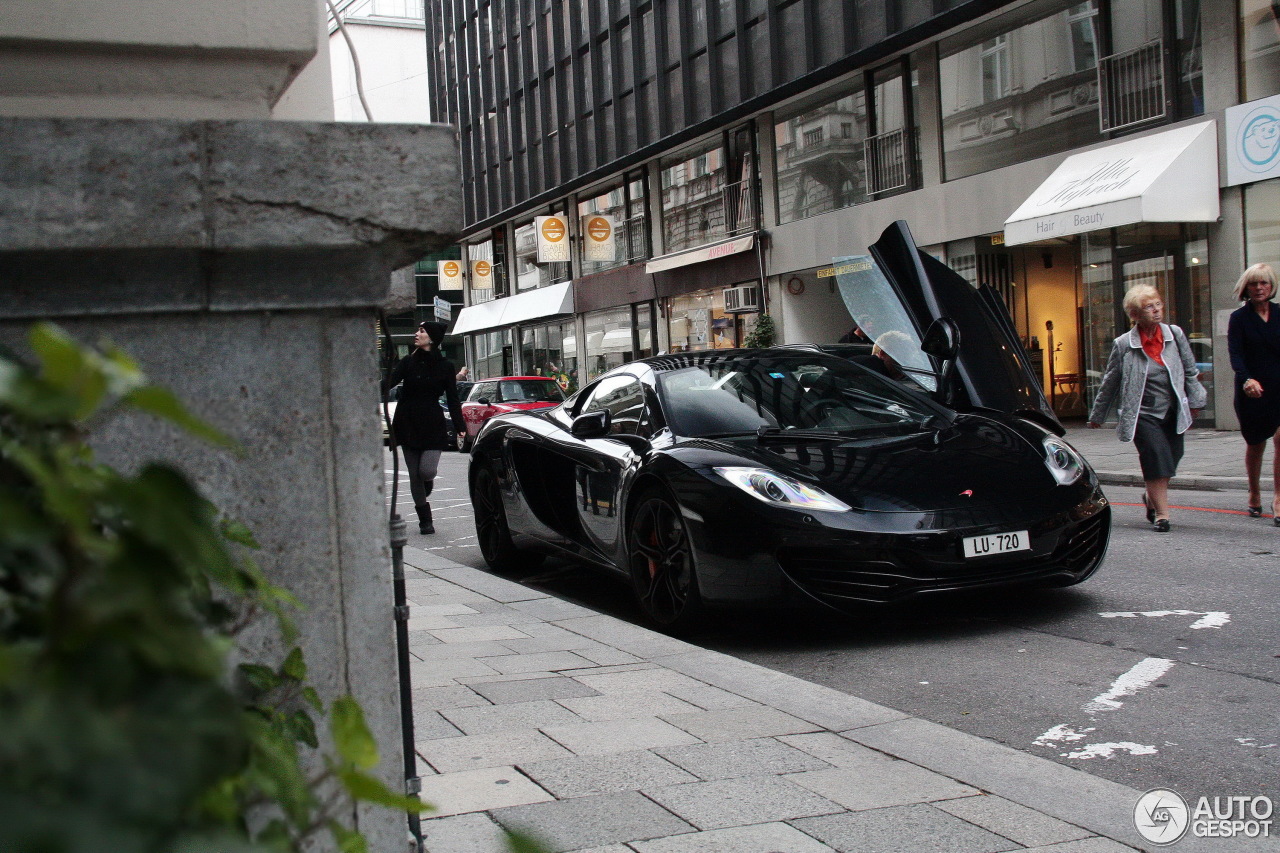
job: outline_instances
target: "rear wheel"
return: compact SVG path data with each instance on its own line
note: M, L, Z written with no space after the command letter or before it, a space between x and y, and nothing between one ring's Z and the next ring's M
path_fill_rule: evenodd
M676 506L663 495L652 493L642 497L629 525L628 552L632 582L640 606L647 618L663 630L678 633L692 626L702 610L691 544L685 523Z
M505 515L500 488L496 476L489 467L483 467L477 472L472 489L472 504L479 547L486 563L497 572L512 572L522 569L534 568L543 561L545 555L516 548L512 540Z

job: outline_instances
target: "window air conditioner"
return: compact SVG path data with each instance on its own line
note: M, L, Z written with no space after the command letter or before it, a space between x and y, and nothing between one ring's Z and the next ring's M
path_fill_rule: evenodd
M723 293L724 303L726 313L738 313L757 312L761 309L759 285L740 285L726 288Z

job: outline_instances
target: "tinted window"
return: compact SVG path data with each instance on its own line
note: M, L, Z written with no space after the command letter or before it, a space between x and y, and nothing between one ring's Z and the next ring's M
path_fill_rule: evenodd
M491 402L495 401L497 388L497 383L491 382L483 382L475 384L467 398L468 401L477 401L483 398L487 399Z
M643 385L632 376L617 376L603 381L593 390L592 394L579 411L584 412L603 410L609 411L611 416L611 432L648 436L652 430L646 409Z
M912 430L935 416L950 417L948 411L926 398L852 363L829 357L798 354L714 361L660 374L659 385L669 425L679 435L692 437L754 432L762 427L786 431L795 429L850 433L888 428Z
M563 402L564 396L556 382L550 379L544 380L524 379L522 380L503 380L498 383L498 388L501 402L508 403Z

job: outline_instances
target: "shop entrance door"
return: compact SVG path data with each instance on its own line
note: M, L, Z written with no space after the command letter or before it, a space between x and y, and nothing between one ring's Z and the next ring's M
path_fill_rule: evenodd
M1149 245L1116 250L1116 289L1117 329L1124 330L1133 325L1123 308L1123 295L1132 287L1139 284L1150 284L1161 293L1166 323L1185 325L1184 317L1190 316L1189 280L1184 266L1182 245Z

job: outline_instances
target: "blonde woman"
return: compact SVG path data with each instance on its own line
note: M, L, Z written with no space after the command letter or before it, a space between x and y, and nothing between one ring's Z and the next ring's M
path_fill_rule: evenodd
M1248 483L1248 514L1254 518L1262 516L1260 479L1262 463L1268 439L1273 440L1277 452L1273 459L1273 524L1280 526L1280 389L1280 315L1273 300L1277 284L1276 272L1267 264L1259 263L1247 268L1238 281L1234 292L1236 299L1244 304L1230 316L1228 327L1228 348L1235 379L1234 404L1246 445L1245 464Z
M1089 419L1089 428L1099 428L1114 402L1118 413L1117 433L1121 441L1135 441L1145 486L1143 498L1148 520L1156 532L1169 532L1168 486L1183 455L1183 435L1205 404L1207 395L1200 381L1192 352L1184 332L1178 327L1164 323L1164 306L1158 289L1142 283L1129 289L1123 300L1123 307L1134 324L1130 330L1116 338Z

